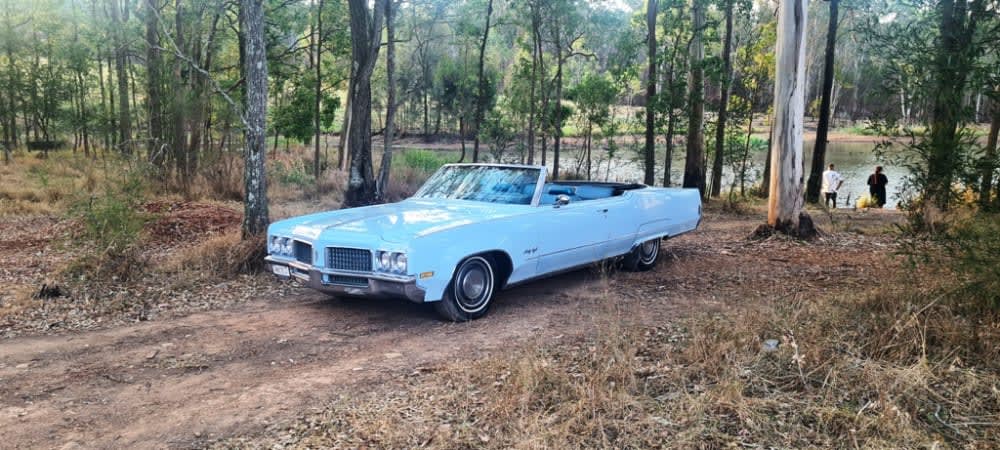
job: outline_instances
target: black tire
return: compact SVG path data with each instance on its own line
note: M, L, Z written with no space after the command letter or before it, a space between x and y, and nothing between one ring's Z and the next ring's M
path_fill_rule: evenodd
M634 247L629 253L625 255L622 262L622 266L625 270L637 272L642 271L647 271L655 267L659 256L660 238L654 238Z
M477 255L465 259L459 264L442 300L434 303L436 311L445 319L456 322L463 322L477 319L484 316L488 311L497 286L495 271L495 264L489 256Z

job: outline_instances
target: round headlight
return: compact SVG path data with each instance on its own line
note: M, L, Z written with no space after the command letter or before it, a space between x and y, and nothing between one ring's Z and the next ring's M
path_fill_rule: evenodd
M391 252L380 252L379 255L379 267L385 270L390 270L392 266L391 263Z
M293 252L293 240L290 238L284 238L283 241L282 249L281 251L285 254L290 256Z
M279 246L278 239L280 239L276 236L271 236L269 240L268 241L268 251L272 253L277 253L279 250Z
M402 253L395 253L393 257L393 269L401 273L405 273L407 269L407 256Z

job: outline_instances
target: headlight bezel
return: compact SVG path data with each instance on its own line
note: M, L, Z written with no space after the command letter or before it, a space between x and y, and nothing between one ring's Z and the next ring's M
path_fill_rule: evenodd
M404 252L399 252L383 250L378 250L375 254L375 265L376 271L387 273L392 273L403 274L407 273L408 267L408 255Z
M394 253L392 257L392 270L399 273L406 273L407 271L408 259L406 253Z

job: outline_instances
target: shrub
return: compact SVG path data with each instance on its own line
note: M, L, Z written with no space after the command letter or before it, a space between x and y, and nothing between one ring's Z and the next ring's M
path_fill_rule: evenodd
M931 253L931 259L944 260L945 265L955 272L961 285L960 290L975 309L988 308L995 309L1000 308L1000 213L980 213L969 218L961 219L934 237L944 250L928 249Z
M417 149L401 152L401 162L404 167L421 170L427 173L432 173L442 166L450 162L448 159L430 150Z
M78 260L72 263L68 271L72 275L82 275L89 274L101 277L109 277L124 281L144 265L135 244L148 218L141 210L142 198L142 181L137 176L125 180L119 190L110 189L102 195L79 199L71 209L71 213L82 225L78 235L93 251L83 253Z

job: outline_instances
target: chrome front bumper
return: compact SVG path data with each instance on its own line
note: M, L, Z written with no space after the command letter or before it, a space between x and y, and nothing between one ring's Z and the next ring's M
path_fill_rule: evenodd
M290 259L267 256L265 260L269 271L274 273L274 266L287 267L289 271L289 277L274 274L282 279L294 278L312 289L332 295L366 297L391 297L402 298L419 303L424 302L425 290L416 285L416 278L411 276L365 272L357 272L319 268ZM329 281L330 276L348 277L367 280L366 285L345 284Z

